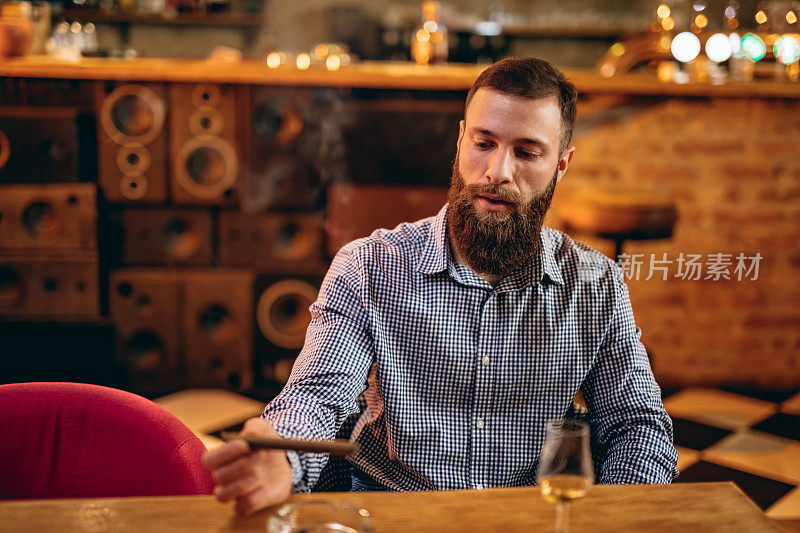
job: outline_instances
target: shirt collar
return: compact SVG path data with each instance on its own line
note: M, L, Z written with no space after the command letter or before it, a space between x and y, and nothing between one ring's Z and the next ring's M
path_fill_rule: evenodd
M433 220L430 233L420 261L417 266L417 271L424 274L434 274L446 270L449 262L449 247L447 241L446 214L448 205L445 204Z
M556 251L561 243L561 237L559 233L547 227L543 227L541 233L540 260L532 262L522 269L508 278L503 280L499 285L505 285L508 280L516 284L521 282L525 285L531 285L541 280L545 274L552 282L559 284L564 283L561 273L555 258ZM448 205L446 204L435 217L434 217L428 239L417 267L417 271L424 274L434 274L448 269L451 257L448 243L446 217Z

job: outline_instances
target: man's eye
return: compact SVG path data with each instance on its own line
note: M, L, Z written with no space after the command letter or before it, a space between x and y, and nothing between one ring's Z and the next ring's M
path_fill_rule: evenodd
M520 158L527 159L532 159L538 156L537 155L537 154L524 150L518 150L517 153Z
M491 143L483 141L475 141L475 146L480 149L487 149L491 148Z

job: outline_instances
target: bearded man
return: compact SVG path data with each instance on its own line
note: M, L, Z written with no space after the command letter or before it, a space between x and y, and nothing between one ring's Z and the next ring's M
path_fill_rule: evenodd
M616 264L565 235L542 225L557 183L562 179L576 150L570 145L576 112L576 88L551 64L532 58L508 58L489 67L478 78L467 96L447 203L436 216L373 234L344 246L333 261L314 305L305 345L281 394L267 406L262 417L247 421L244 434L330 440L348 416L360 413L351 437L361 446L350 460L353 490L419 490L480 488L532 484L548 421L564 416L578 390L582 391L588 407L598 483L669 483L677 472L671 422L664 410L632 313L627 289ZM237 511L244 514L282 501L293 491L309 491L316 485L327 455L263 450L252 454L241 439L209 452L203 461L214 471L220 501L236 500ZM588 259L603 266L594 277L578 276L579 263ZM367 405L359 410L358 397Z

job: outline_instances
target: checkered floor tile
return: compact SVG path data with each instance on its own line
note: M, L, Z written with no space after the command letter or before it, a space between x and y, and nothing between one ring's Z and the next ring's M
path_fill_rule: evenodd
M771 517L787 524L800 520L800 393L778 393L729 389L725 390L693 388L681 390L665 398L664 405L673 418L675 443L679 453L679 476L675 482L720 481L733 481ZM187 390L155 400L183 421L211 448L220 445L219 432L223 430L238 430L246 419L259 414L264 406L264 402L222 390Z
M789 393L728 389L724 390L695 388L682 390L665 398L664 403L675 424L675 443L680 455L678 482L713 481L733 481L771 517L777 520L800 520L800 419L800 392Z

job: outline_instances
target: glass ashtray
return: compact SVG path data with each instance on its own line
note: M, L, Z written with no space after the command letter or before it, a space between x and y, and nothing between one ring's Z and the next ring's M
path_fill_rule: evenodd
M347 503L339 503L327 500L315 500L313 501L302 501L285 504L269 517L267 524L267 533L370 533L370 515L367 510Z

